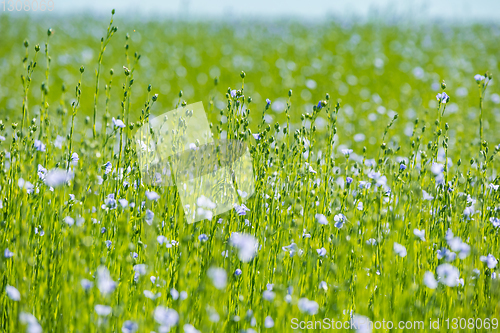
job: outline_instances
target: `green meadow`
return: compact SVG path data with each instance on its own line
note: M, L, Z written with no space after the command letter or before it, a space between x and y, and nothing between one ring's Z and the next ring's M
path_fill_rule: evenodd
M500 311L500 277L496 274L499 253L500 201L500 90L497 80L500 64L500 25L489 23L416 22L340 19L316 21L228 19L219 21L135 20L117 13L110 18L83 16L0 16L0 332L187 332L315 332L335 330L366 332L405 331L497 331ZM231 210L191 224L187 221L177 187L146 182L139 163L135 134L165 112L202 101L214 139L241 140L252 155L255 192ZM180 125L192 114L183 111L178 120ZM431 329L430 322L438 320L440 328Z

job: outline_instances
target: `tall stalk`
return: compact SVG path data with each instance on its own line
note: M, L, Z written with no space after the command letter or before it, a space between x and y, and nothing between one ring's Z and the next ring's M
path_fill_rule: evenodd
M111 38L117 30L116 26L112 27L113 21L113 15L115 14L115 10L113 8L110 22L107 31L106 37L101 38L101 46L98 58L98 64L96 72L96 78L94 98L93 121L93 138L95 139L97 135L96 128L97 107L99 90L99 79L101 71L101 66L104 52Z

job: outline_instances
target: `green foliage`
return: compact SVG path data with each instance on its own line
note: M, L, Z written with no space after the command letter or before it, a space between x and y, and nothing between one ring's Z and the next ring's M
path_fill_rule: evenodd
M203 332L292 331L291 320L349 320L353 314L394 322L454 318L491 318L499 313L500 287L495 260L481 256L499 256L500 197L498 171L500 93L490 73L476 82L476 72L498 73L499 26L429 24L417 26L326 22L313 24L294 22L132 22L114 17L108 26L89 17L55 18L50 29L37 19L0 16L2 43L0 50L0 194L0 330L15 333L40 325L45 332L130 332L128 319L138 324L139 332L162 331L167 325L160 306L175 310L179 317L171 331L190 331L188 324ZM215 138L240 139L249 145L254 162L256 193L245 204L249 210L242 216L237 210L194 224L186 224L176 187L145 186L138 165L133 134L154 116L199 100L204 102ZM239 248L235 232L245 236ZM33 314L31 322L23 313Z

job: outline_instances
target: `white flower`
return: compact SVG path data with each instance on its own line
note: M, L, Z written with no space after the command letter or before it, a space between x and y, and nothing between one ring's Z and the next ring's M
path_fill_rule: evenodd
M7 295L11 300L16 301L20 301L20 293L15 287L8 285L7 284L6 291Z
M244 262L248 262L253 259L257 252L258 247L258 243L257 239L253 236L248 234L242 234L235 232L233 232L230 237L230 244L238 249L238 255L240 260Z
M468 255L470 252L470 246L467 244L462 242L462 240L458 237L454 237L447 240L448 244L449 245L451 250L455 252L459 252L459 258L461 259L465 259Z
M426 272L425 272L423 281L426 286L431 289L433 289L437 288L438 283L435 278L433 273L429 271L428 271Z
M47 169L45 169L42 165L38 164L38 169L37 173L40 179L43 180L44 180L47 173Z
M407 254L406 248L402 245L398 243L394 242L393 248L396 253L397 254L401 257L405 257Z
M205 209L201 207L198 207L196 211L196 214L203 219L211 220L213 217L213 212L209 210Z
M274 319L273 321L272 317L268 316L265 319L264 325L266 328L270 328L274 327Z
M415 236L419 238L423 241L425 241L425 230L414 229L413 231Z
M146 212L145 220L148 225L152 225L153 220L154 218L154 214L151 210L147 209Z
M107 316L111 313L112 309L110 306L103 305L97 304L94 308L96 312L99 316Z
M282 250L287 252L289 253L291 257L293 257L295 253L299 250L297 245L295 244L297 243L291 243L291 244L287 246L283 246L282 249Z
M136 264L138 265L134 265L133 270L141 276L145 275L147 270L147 266L144 264Z
M325 281L321 281L319 285L319 288L325 290L323 291L327 291L328 290L328 286L326 282Z
M82 279L80 282L81 285L84 290L86 291L92 288L93 284L94 283L86 279Z
M444 104L448 102L449 100L449 96L445 93L447 92L441 92L443 93L438 93L436 96L436 98L439 102Z
M12 258L14 255L14 253L7 248L4 251L4 257L7 258Z
M105 295L109 294L114 291L115 287L116 289L116 284L112 279L110 275L109 270L104 266L100 266L97 270L97 285L100 292Z
M496 228L500 227L500 219L496 217L490 217L490 222L494 225L492 226Z
M454 287L458 285L459 281L458 282L459 276L459 270L455 267L447 263L438 266L436 271L438 276L438 281L450 287Z
M246 212L251 210L243 204L241 206L237 204L233 204L233 206L237 214L241 216L246 215Z
M160 245L163 245L163 243L167 243L168 241L166 237L162 235L158 235L160 236L157 236L157 240Z
M216 208L216 204L214 203L208 198L202 195L197 199L197 205L204 208L209 209L214 209Z
M438 248L437 253L437 258L439 259L446 258L447 261L454 261L456 257L456 253L452 252L445 248L442 248L440 251Z
M339 229L342 228L343 225L346 220L346 217L341 213L338 214L334 216L334 222L335 220L334 226Z
M275 293L273 291L269 290L265 290L263 293L262 297L266 300L268 301L272 301L275 297Z
M492 254L488 254L488 256L481 256L480 259L481 261L486 263L488 267L488 268L493 269L495 268L498 262L498 261Z
M105 170L105 174L107 174L111 172L112 170L112 165L110 161L109 161L105 163L104 166Z
M66 170L60 169L53 169L49 171L48 172L45 177L45 184L51 187L57 187L62 185L73 179L74 175L72 172L67 172Z
M352 327L355 328L355 332L358 333L371 333L373 325L368 317L362 316L363 315L354 314L352 317L351 321L352 323Z
M42 333L42 328L38 322L38 320L32 314L24 312L20 312L19 319L21 323L27 326L26 332L29 333Z
M316 214L315 217L318 223L322 225L327 225L328 223L328 221L326 217L324 216L326 215L320 214Z
M139 328L137 323L136 323L132 321L128 320L124 322L122 328L122 333L135 333L138 329Z
M423 195L423 199L428 201L432 201L434 198L433 196L428 193L424 190L422 190Z
M177 312L175 310L171 309L165 307L160 305L160 306L156 307L154 313L154 317L155 321L161 325L166 327L168 329L173 326L178 325L177 324L179 320L179 316Z
M154 300L160 297L161 296L161 292L159 292L155 294L149 290L144 290L143 293L145 297L149 299Z
M323 256L321 257L325 256L327 251L326 250L323 246L322 248L316 250L319 256Z
M318 303L312 300L310 300L304 297L305 298L300 298L298 302L298 307L301 312L306 313L311 315L315 315L318 311L319 307Z
M73 218L69 216L66 216L63 220L67 225L72 226L74 223L75 222Z
M56 140L54 142L54 146L60 149L62 148L62 145L65 140L65 138L59 135L57 135Z
M215 287L220 290L226 288L227 282L227 274L225 270L221 268L212 267L208 269L207 274L210 279Z
M474 77L474 79L478 84L483 81L484 81L486 77L482 75L478 74L477 73Z
M431 167L431 171L434 175L436 182L436 183L441 184L444 182L444 167L442 164L438 163L433 163Z
M112 121L115 127L122 128L126 127L125 126L125 125L122 120L118 119L115 119L113 116Z
M173 287L170 291L170 294L174 300L177 300L179 297L179 292L174 288Z
M342 149L341 151L344 156L348 156L354 151L351 149Z
M464 216L469 217L475 214L474 206L472 205L473 206L469 206L464 209L463 214Z
M185 324L183 327L185 333L201 333L201 331L197 330L193 325L189 324Z
M151 191L146 191L145 194L148 199L152 201L157 200L161 197L155 192L153 191L149 192Z
M73 165L77 165L78 161L79 161L79 157L77 153L76 152L71 155L71 160Z
M35 140L34 142L34 146L37 151L45 152L46 148L45 144L44 144L39 140Z

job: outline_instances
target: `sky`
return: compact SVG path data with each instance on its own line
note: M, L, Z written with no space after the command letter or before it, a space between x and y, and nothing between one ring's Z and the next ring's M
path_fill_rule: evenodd
M473 20L500 21L500 0L376 0L353 0L349 1L331 0L225 0L83 0L54 0L54 13L78 13L84 11L90 11L94 14L108 14L110 9L114 8L123 14L163 17L177 17L190 19L209 18L223 19L228 16L237 17L255 17L268 18L292 16L309 19L322 19L330 16L343 17L359 17L364 18L376 15L380 16L387 15L393 17L406 17L439 20Z

